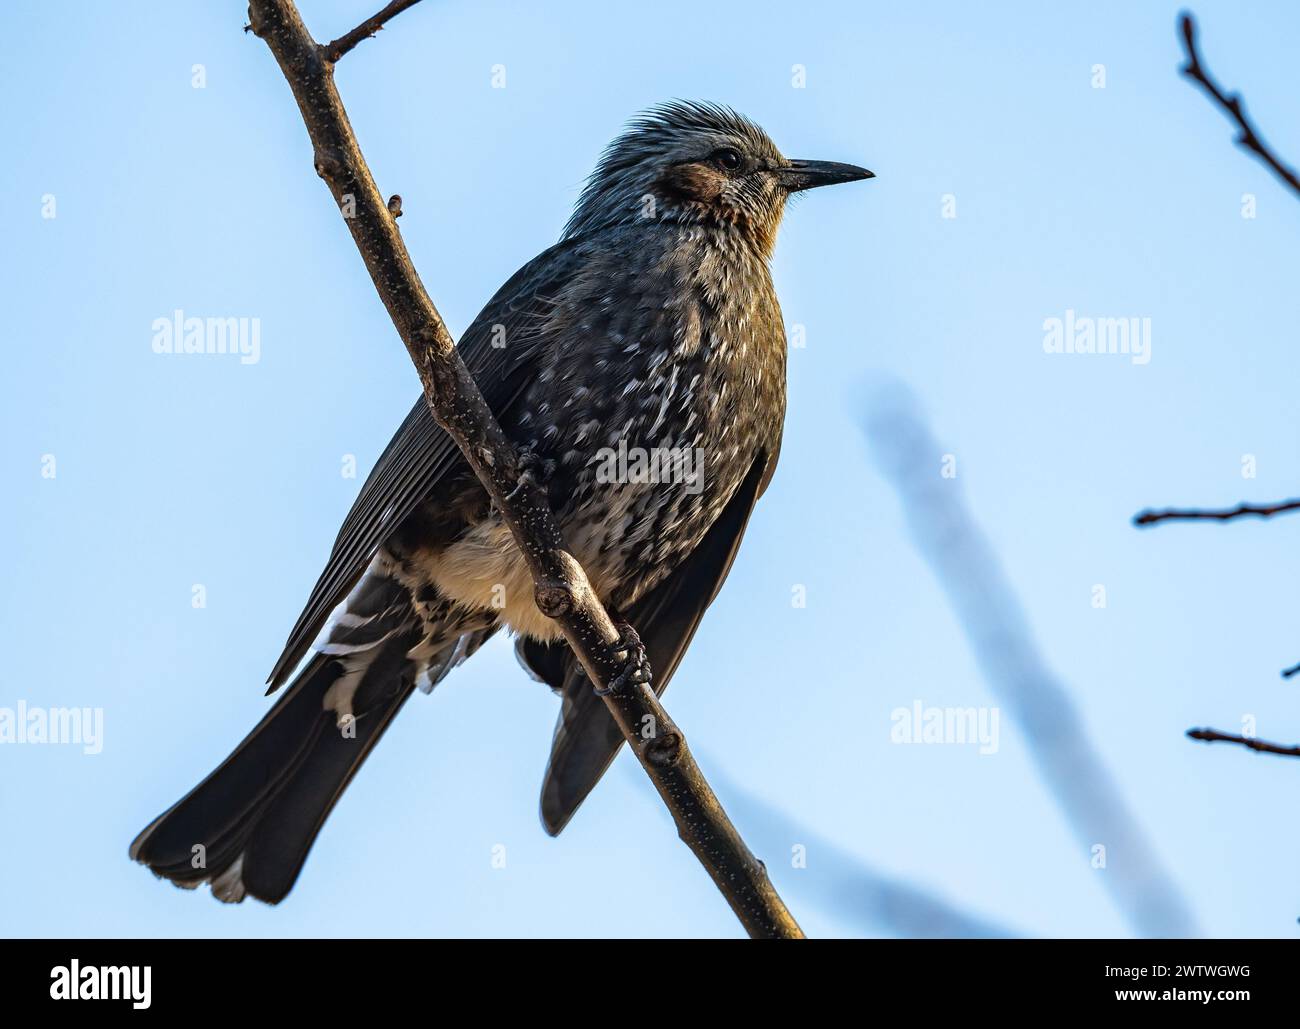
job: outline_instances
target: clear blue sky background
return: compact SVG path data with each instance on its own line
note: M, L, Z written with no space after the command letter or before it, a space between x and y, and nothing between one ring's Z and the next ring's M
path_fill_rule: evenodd
M1295 763L1190 743L1183 730L1204 723L1235 731L1250 713L1264 738L1300 738L1300 703L1278 670L1299 659L1297 521L1134 530L1128 518L1149 503L1225 504L1297 493L1295 276L1300 204L1231 141L1228 123L1179 76L1174 4L444 3L428 0L342 62L338 83L380 188L406 198L402 230L424 280L456 333L515 268L554 240L603 145L635 111L670 97L717 99L754 116L789 155L865 163L878 180L810 194L789 213L773 267L788 322L806 326L807 348L792 352L785 454L736 567L666 698L705 765L860 861L993 922L1034 934L1125 934L1129 929L1031 766L1018 728L1004 716L999 753L889 743L895 707L996 703L859 430L868 383L884 374L910 384L959 467L959 486L1007 566L1044 652L1072 691L1090 733L1206 933L1294 936L1300 908ZM295 891L281 907L227 907L156 881L125 857L132 835L221 759L267 707L261 688L365 473L416 396L416 377L322 184L286 84L237 3L18 3L0 40L5 368L0 387L2 705L102 706L105 749L0 745L0 932L16 935L735 935L739 928L626 754L558 841L542 833L535 810L557 702L524 676L502 640L406 710L330 819ZM1296 5L1198 3L1209 66L1243 94L1271 142L1300 162ZM818 899L818 849L791 869L790 836L755 816L742 825L810 934L881 932L851 906ZM262 361L154 355L150 323L180 307L190 314L261 318ZM1041 323L1065 312L1152 319L1153 360L1044 354ZM337 37L380 3L305 1L304 16L318 39ZM1241 218L1242 194L1257 195L1258 218ZM362 477L340 475L344 454L356 454ZM1258 478L1242 480L1242 454L1257 456ZM57 479L41 478L42 454L56 455ZM958 217L941 219L942 195L955 194ZM807 586L807 608L791 607L792 585ZM807 88L791 88L793 64L807 67ZM57 218L41 218L42 195L56 196ZM191 607L193 584L206 586L207 608Z

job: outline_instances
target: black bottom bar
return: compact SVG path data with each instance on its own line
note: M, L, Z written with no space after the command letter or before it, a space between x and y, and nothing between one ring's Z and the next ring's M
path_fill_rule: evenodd
M668 1002L679 984L682 1004L704 992L743 1006L750 990L758 1000L822 1012L831 996L848 1000L863 1014L902 1007L916 1014L1066 1011L1107 1007L1208 1008L1220 1014L1291 1009L1300 997L1299 951L1293 941L1217 940L1191 941L871 941L760 946L702 941L634 943L376 940L94 940L11 941L0 974L7 1013L40 1009L91 1018L112 1007L128 1017L164 1016L247 1017L283 1010L295 1015L372 1016L392 1005L432 1004L434 1010L497 1015L509 1005L527 1007L581 994L584 1006L611 981L634 1009L641 979L645 1004ZM578 947L589 954L561 954Z

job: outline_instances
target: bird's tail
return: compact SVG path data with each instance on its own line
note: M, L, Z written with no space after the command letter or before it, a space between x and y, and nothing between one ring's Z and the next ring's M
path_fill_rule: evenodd
M433 683L491 634L491 627L463 626L430 642L426 624L416 615L406 589L387 576L371 574L354 593L329 638L260 723L214 772L137 836L130 848L130 856L179 886L192 889L206 880L219 900L236 903L249 896L276 904L288 894L327 815L424 674Z

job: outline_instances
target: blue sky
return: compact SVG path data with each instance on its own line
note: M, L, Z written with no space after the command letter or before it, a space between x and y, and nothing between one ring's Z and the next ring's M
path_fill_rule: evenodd
M863 163L877 180L808 194L788 213L772 268L786 317L807 339L792 355L783 461L727 583L665 699L723 796L745 794L741 825L809 934L842 937L898 931L831 883L831 852L994 925L1040 935L1124 935L1131 930L1034 768L1020 728L1003 709L998 748L891 743L896 708L999 706L861 431L881 380L906 383L959 472L953 483L997 552L1042 652L1072 697L1083 726L1205 934L1294 936L1300 910L1293 763L1186 741L1193 724L1238 731L1249 714L1264 738L1300 738L1300 704L1278 670L1300 660L1293 591L1300 521L1132 529L1140 507L1276 499L1297 492L1294 277L1300 204L1232 141L1229 123L1179 76L1174 4L572 4L425 2L341 62L337 82L380 189L404 196L403 233L423 279L455 333L515 268L555 240L600 149L636 111L672 96L718 100L753 116L789 155ZM157 881L125 857L132 835L222 758L265 710L262 685L364 475L416 396L416 376L321 183L291 94L264 44L244 32L241 4L20 3L0 41L6 155L0 192L10 242L0 253L8 341L0 394L4 661L0 705L102 708L103 750L0 743L0 932L13 935L738 935L739 928L626 754L558 840L543 834L535 810L557 705L498 642L405 711L331 817L294 892L281 907L228 907ZM1294 5L1198 3L1205 58L1223 84L1241 90L1267 138L1298 163ZM261 320L261 360L154 354L151 324L175 311ZM1151 319L1151 356L1045 354L1043 323L1066 314ZM303 16L319 40L341 35L380 4L303 2Z

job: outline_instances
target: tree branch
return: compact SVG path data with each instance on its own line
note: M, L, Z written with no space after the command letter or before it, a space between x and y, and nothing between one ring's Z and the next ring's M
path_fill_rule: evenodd
M1239 134L1235 142L1240 146L1253 152L1296 194L1300 196L1300 178L1273 153L1261 138L1245 112L1244 103L1238 94L1225 94L1214 81L1201 62L1196 46L1196 24L1191 14L1183 13L1180 22L1187 62L1180 70L1181 74L1197 83L1238 126Z
M741 818L755 824L758 842L789 853L793 845L800 844L808 863L788 879L791 894L822 909L825 914L870 936L882 931L904 938L1025 938L1026 933L967 912L935 892L874 867L748 791L724 773L719 774L713 761L715 784Z
M251 30L267 43L294 93L314 149L316 168L341 208L347 203L354 213L345 220L381 298L416 367L431 413L457 444L508 525L533 574L537 607L557 622L592 683L609 684L630 655L618 646L619 634L576 559L567 551L543 489L522 470L515 450L485 402L412 263L393 216L377 188L358 145L333 80L333 55L343 43L364 37L371 23L409 5L393 4L338 42L322 48L311 38L291 0L251 0L249 11ZM623 734L673 816L681 839L693 850L751 937L799 938L802 932L771 884L764 865L754 857L732 825L687 747L685 737L647 686L628 686L604 698Z
M416 4L420 0L393 0L380 11L346 34L323 47L325 59L331 63L335 63L364 39L372 37L382 30L388 21Z
M1141 528L1167 521L1182 520L1207 520L1228 521L1247 516L1254 516L1264 518L1283 513L1300 510L1300 499L1289 499L1268 505L1255 505L1243 503L1232 509L1167 509L1160 511L1145 509L1133 517L1133 524Z
M944 452L906 390L886 381L872 402L866 428L880 467L898 490L908 530L935 574L965 634L990 691L1021 725L1021 739L1078 842L1087 850L1101 842L1113 857L1103 883L1140 936L1179 937L1196 935L1196 925L1171 876L1149 844L1144 829L1091 739L1066 683L1054 673L1036 641L1022 605L995 550L967 508L956 480L941 477L936 456Z
M1227 742L1237 744L1257 752L1269 753L1300 758L1300 745L1291 746L1276 744L1250 737L1225 733L1211 729L1192 729L1187 731L1187 736L1196 740L1208 742Z

